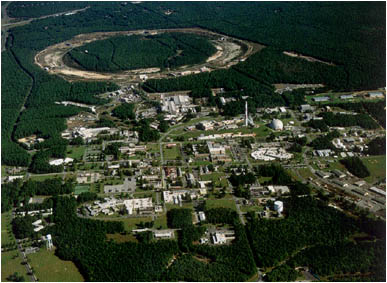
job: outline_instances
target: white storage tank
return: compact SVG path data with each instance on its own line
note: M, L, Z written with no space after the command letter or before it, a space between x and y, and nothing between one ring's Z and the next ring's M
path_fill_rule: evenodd
M283 202L281 201L275 201L274 204L274 210L278 212L278 213L282 213L283 211Z

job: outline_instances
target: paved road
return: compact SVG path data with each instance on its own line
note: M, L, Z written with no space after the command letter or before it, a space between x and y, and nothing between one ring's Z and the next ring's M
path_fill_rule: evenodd
M235 202L236 206L236 210L238 214L242 224L245 225L245 221L243 217L243 215L240 209L240 207L238 203L238 197L237 199L234 195L233 198Z

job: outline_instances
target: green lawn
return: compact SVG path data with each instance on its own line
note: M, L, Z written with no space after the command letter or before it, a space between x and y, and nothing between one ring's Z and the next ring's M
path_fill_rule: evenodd
M6 166L2 165L1 168L1 177L5 177L7 175L6 172Z
M62 175L61 175L55 174L57 175L34 175L29 178L35 181L43 181L48 179L59 178L57 177L62 177Z
M224 199L210 199L206 200L206 207L210 209L211 208L223 207L228 208L235 210L236 210L236 208L235 201L232 199L222 198Z
M11 222L11 212L1 213L1 245L7 244L13 242L15 242L15 239L12 233Z
M28 257L35 274L39 281L54 282L74 282L85 281L77 268L73 262L69 261L64 261L60 259L54 254L56 250L48 250L43 247L39 252L33 254L29 254Z
M27 275L27 273L26 269L24 265L22 265L22 258L18 250L13 250L15 251L3 252L1 254L1 282L5 282L10 281L6 279L11 275L16 272L20 275L24 277L25 281L30 282L31 282L31 277Z
M78 195L84 192L88 192L90 190L90 186L88 185L77 185L74 190L75 195Z
M149 143L145 146L147 146L147 152L158 152L160 151L159 144L157 143Z
M263 211L263 207L259 206L241 206L240 208L242 212L246 212L250 211L254 212Z
M203 181L211 181L216 184L217 187L223 187L228 185L227 179L224 176L226 175L222 172L214 172L214 173L203 175L200 176L202 182Z
M167 229L168 228L167 225L167 218L166 213L162 215L161 215L155 219L154 224L154 226L153 227L157 229L158 228L161 226L163 229Z
M188 208L193 209L193 203L191 202L187 202L189 203L183 203L182 206L173 204L171 203L167 203L166 206L167 210L169 210L175 208Z
M84 153L86 149L86 146L67 146L67 157L75 159L82 160Z
M369 170L371 174L369 177L365 178L367 182L372 184L378 181L386 178L386 156L383 155L379 156L373 156L361 158L364 164Z
M176 146L169 148L165 148L167 147L163 146L163 151L165 161L166 160L173 160L177 159L178 156L181 156L179 145L176 145Z

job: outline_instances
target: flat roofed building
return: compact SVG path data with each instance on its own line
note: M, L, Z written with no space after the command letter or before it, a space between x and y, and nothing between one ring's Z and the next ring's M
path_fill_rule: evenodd
M312 100L316 102L323 102L328 101L331 99L327 96L323 96L319 97L313 97Z
M214 233L212 237L213 243L216 245L225 244L226 242L226 237L224 233Z
M386 192L380 189L377 189L379 188L372 186L374 187L369 188L369 190L376 193L381 195L386 196Z
M344 178L346 175L344 173L337 169L333 169L335 170L332 170L333 174L334 174L338 177L340 178Z
M154 232L154 236L155 238L168 239L173 238L173 233L175 233L171 230L157 230L155 231Z

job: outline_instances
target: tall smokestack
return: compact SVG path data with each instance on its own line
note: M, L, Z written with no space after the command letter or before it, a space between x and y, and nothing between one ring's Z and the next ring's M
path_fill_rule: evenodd
M245 125L247 128L248 124L248 104L246 100L245 105Z

